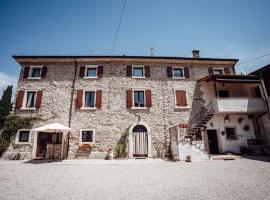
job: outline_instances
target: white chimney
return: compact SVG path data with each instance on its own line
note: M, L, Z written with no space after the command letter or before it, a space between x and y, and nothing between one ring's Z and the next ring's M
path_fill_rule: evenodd
M200 54L199 56L200 52L199 50L193 50L192 53L193 54L193 58L200 58Z

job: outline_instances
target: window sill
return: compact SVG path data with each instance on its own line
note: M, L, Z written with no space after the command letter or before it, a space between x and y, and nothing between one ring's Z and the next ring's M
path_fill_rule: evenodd
M147 77L143 76L132 76L132 78L137 79L145 79Z
M40 80L42 78L40 77L29 77L26 79L33 80Z
M172 77L172 79L179 79L182 80L187 78L185 77Z
M192 107L188 106L175 106L175 109L190 109Z
M97 110L97 107L82 107L81 110Z
M147 107L131 107L132 110L146 110L150 108Z
M98 79L98 76L92 77L88 77L86 76L82 78L87 79Z
M28 142L15 142L16 145L30 145L32 143Z
M79 145L86 145L84 144L89 145L94 145L96 143L94 142L79 142Z

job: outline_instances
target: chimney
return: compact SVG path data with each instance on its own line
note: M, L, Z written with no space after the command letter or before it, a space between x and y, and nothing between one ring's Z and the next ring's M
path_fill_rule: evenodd
M193 57L194 58L200 58L200 54L199 56L200 51L198 50L194 50L192 51Z

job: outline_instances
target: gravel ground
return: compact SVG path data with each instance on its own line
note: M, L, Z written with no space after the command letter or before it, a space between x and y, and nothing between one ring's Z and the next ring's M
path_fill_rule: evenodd
M112 161L96 160L69 160L53 163L35 163L23 161L0 161L0 200L11 199L81 199L170 199L211 199L215 200L220 199L270 199L270 162L256 160L250 158L227 161L208 161L187 163L183 162L174 162L159 160L116 160Z

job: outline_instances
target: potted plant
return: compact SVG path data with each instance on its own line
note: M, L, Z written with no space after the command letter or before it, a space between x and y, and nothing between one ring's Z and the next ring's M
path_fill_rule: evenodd
M191 157L192 156L188 155L186 157L186 162L191 162Z
M111 147L108 149L108 153L107 156L108 160L112 160L114 157L113 149Z
M90 144L83 144L79 146L80 150L85 151L91 151L92 147L92 145Z

